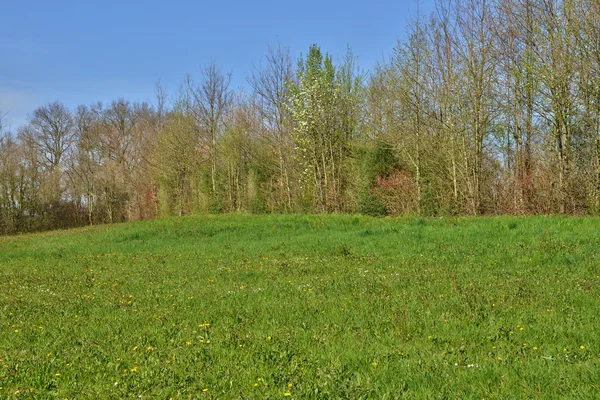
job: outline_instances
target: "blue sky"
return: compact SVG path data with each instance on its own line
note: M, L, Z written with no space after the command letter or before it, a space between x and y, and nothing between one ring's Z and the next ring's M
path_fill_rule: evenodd
M344 55L347 45L351 46L362 68L371 69L374 64L388 56L398 40L405 36L408 24L417 14L417 0L377 1L328 1L324 0L284 1L138 1L90 0L68 1L13 1L4 1L1 8L0 43L0 108L6 115L4 120L13 130L25 122L28 114L36 107L55 100L62 100L68 107L100 101L107 102L122 97L134 101L152 101L155 83L159 79L173 95L186 74L198 75L201 66L213 60L232 75L234 88L245 86L247 77L265 54L267 45L279 42L290 47L293 56L306 52L310 44L315 43L338 59ZM431 11L433 0L421 0L418 7L425 15Z

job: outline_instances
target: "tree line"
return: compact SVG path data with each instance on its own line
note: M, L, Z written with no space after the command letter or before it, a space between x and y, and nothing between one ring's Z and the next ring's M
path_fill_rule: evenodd
M439 0L431 15L418 15L411 23L406 40L399 41L388 58L368 73L360 69L350 49L338 63L315 44L296 60L284 46L273 46L247 80L247 89L232 90L231 77L213 62L203 67L197 77L188 76L172 97L158 84L153 104L122 99L69 109L59 101L34 109L25 125L14 132L0 131L0 233L14 233L203 212L229 212L284 213L293 212L443 215L530 214L597 214L600 210L600 4L595 0Z

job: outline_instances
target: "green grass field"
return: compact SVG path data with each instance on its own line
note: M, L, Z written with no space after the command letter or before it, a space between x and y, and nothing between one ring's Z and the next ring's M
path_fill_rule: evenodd
M310 398L314 399L471 398L600 398L600 219L566 217L413 219L382 219L352 216L225 216L199 216L0 238L0 398L128 398L167 399Z

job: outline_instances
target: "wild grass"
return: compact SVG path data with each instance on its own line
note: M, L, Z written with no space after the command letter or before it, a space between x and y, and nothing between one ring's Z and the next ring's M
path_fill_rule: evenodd
M385 399L400 398L599 398L600 390L600 219L566 217L409 219L382 219L354 216L270 216L230 215L190 217L0 238L0 398L172 398L257 399L302 398Z

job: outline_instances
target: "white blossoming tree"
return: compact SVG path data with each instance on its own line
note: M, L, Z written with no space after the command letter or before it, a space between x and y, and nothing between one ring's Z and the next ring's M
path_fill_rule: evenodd
M301 182L304 199L307 204L322 212L341 211L345 208L347 179L345 166L350 149L351 138L356 133L360 80L355 71L353 59L350 52L344 64L337 71L328 53L324 57L317 45L311 45L306 60L300 58L296 82L290 84L291 104L290 108L294 125L294 143L297 156L302 167Z

